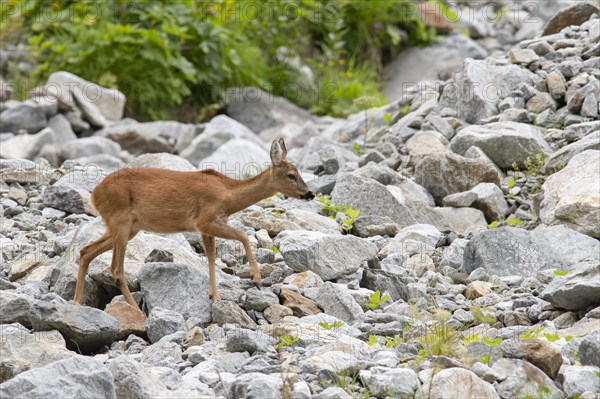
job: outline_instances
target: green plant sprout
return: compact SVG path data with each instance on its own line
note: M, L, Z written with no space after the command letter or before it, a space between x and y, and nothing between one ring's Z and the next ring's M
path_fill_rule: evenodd
M378 289L377 291L373 292L369 297L370 302L366 304L367 307L373 310L374 310L380 307L380 305L387 301L387 300L391 299L390 295L387 294L381 295L381 293Z

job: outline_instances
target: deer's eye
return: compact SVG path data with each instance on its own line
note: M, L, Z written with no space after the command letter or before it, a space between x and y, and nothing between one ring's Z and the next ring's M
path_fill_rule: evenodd
M288 178L295 181L296 180L296 176L293 174L288 174Z

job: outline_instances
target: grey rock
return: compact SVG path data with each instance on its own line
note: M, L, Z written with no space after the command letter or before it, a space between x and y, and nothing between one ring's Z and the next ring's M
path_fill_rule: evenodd
M178 371L180 365L183 361L180 343L170 341L171 337L173 337L181 339L183 333L178 333L171 336L167 336L142 350L139 358L142 363L153 366L168 367Z
M544 199L541 204L540 219L547 225L564 224L580 232L600 239L600 224L597 223L600 218L600 203L596 200L600 195L600 187L596 184L600 176L600 151L594 150L586 150L573 157L565 168L549 177L542 187L544 191Z
M476 374L469 370L456 367L445 369L434 374L428 391L431 397L447 398L456 397L468 397L484 399L498 399L498 395L492 385L480 379Z
M556 225L558 226L544 227L540 226L531 232L531 237L539 250L546 255L548 266L554 268L565 270L581 262L600 262L600 242L593 238L578 232L564 225ZM568 247L568 251L564 250Z
M359 215L354 222L353 227L353 234L354 234L360 237L368 237L380 235L383 236L395 236L399 230L398 226L391 218L384 216L375 216L371 215L361 216Z
M5 324L0 326L0 331L2 335L2 339L0 339L0 383L4 382L27 370L38 368L59 360L65 359L76 355L76 353L66 349L64 339L58 331L54 330L39 332L34 332L24 331L14 325Z
M198 268L176 263L150 263L143 266L138 275L145 303L150 311L155 307L160 307L178 312L186 319L193 316L198 318L204 322L209 322L211 318L211 301L208 294L208 276Z
M306 121L311 121L315 119L310 113L294 104L286 99L264 91L256 87L239 87L228 90L227 95L227 115L249 128L253 131L259 133L266 129L281 126L287 123L295 123L302 126Z
M570 125L566 127L563 132L563 136L570 141L575 141L580 140L586 136L596 131L600 131L600 124L596 120L591 122L586 122L575 124Z
M121 147L118 143L103 137L87 137L61 144L61 148L60 155L62 159L73 159L98 154L105 154L119 157L121 149Z
M245 308L254 310L259 311L263 311L269 306L273 304L278 304L279 302L278 296L270 290L254 288L252 288L247 291L246 290Z
M7 140L2 141L2 145L0 147L0 157L7 159L12 159L16 158L25 159L35 159L43 149L54 144L54 133L50 128L46 128L35 134L30 134L18 135Z
M124 149L134 155L139 155L147 153L160 153L164 152L171 153L184 150L194 139L196 127L194 125L182 123L175 121L157 121L141 123L119 123L105 128L95 133L96 135L107 138L119 144Z
M486 57L487 53L475 40L463 35L456 34L442 37L438 43L423 48L415 47L409 47L404 51L384 69L383 78L382 93L391 101L397 100L407 96L420 82L439 79L440 74L447 75L460 70L462 63L465 58L481 59ZM432 59L437 61L431 64Z
M113 342L119 330L119 323L115 318L98 309L84 306L55 302L46 302L39 300L32 304L30 311L30 321L35 331L43 331L55 329L61 332L65 339L69 348L75 348L84 352L91 352L102 346Z
M505 200L503 192L496 184L488 183L481 183L470 190L477 195L477 199L474 204L474 206L483 212L489 222L503 220L509 210L508 205Z
M580 112L581 116L586 117L592 118L596 118L600 115L598 110L599 102L596 94L592 92L592 93L587 94L582 104Z
M360 210L362 215L369 215L388 216L402 228L414 224L415 221L410 212L405 206L401 204L385 186L373 180L360 177L352 173L344 173L339 178L331 194L333 203L344 204L356 209Z
M66 212L78 214L83 213L87 213L92 214L93 211L91 205L90 199L91 195L89 191L82 189L54 185L45 187L42 193L42 198L44 205L50 207L61 210Z
M545 172L550 174L558 171L565 167L574 156L586 150L600 150L600 130L587 135L580 140L565 146L552 154L547 160L544 166Z
M190 161L193 165L197 165L201 160L209 156L229 140L234 138L248 140L260 146L265 145L250 129L236 121L224 115L218 115L207 124L203 132L192 141L189 146L180 152L180 156Z
M56 143L64 143L78 139L73 131L69 122L66 117L61 114L55 114L48 122L48 127L50 127L54 133Z
M193 171L198 170L187 160L174 154L164 153L153 153L151 154L143 154L137 157L128 164L132 167L153 168L157 168L181 171Z
M513 64L522 64L527 65L535 61L539 61L539 57L533 50L527 49L513 49L508 52L508 56L510 60Z
M415 180L429 191L436 201L441 204L443 198L450 194L467 191L471 189L480 183L487 182L499 184L498 174L494 166L480 159L463 158L462 156L449 152L424 157L415 167Z
M462 192L448 195L442 199L442 205L449 207L457 207L455 208L464 207L469 207L477 200L478 196L475 192L471 191L465 191L467 192Z
M296 231L287 230L279 234L275 241L287 265L297 272L311 270L324 280L330 280L353 273L365 262L375 258L378 251L376 246L369 242L350 235L328 235L323 233L300 230Z
M282 377L281 373L267 374L253 372L239 375L232 384L230 393L231 397L252 399L275 398L279 397L281 394L281 390L284 380Z
M254 331L242 328L238 329L233 329L227 333L225 346L228 352L248 352L251 356L258 352L274 352L274 344L276 344L276 340L269 335L258 331Z
M359 377L369 390L372 395L379 398L383 398L390 395L396 398L413 398L415 393L420 386L418 376L412 369L406 368L393 368L376 366L368 370L360 370Z
M0 396L8 398L64 398L68 397L77 398L95 398L116 399L114 380L113 376L105 365L95 358L82 356L75 356L70 358L54 362L42 367L29 370L0 385Z
M18 293L13 290L2 290L0 293L0 324L6 324L19 323L26 327L32 327L29 318L29 310L33 299L27 295Z
M326 282L318 289L315 300L320 307L324 310L324 312L346 322L350 323L356 320L364 313L362 309L352 296L348 293L347 289L343 288L339 285L330 282Z
M227 324L231 324L245 328L253 328L257 326L252 319L248 316L246 312L242 309L234 302L226 300L222 300L214 303L212 307L212 321L220 325Z
M582 365L591 365L596 367L600 367L600 330L596 330L588 335L581 341L579 348L579 354Z
M150 342L155 343L165 336L172 334L179 331L187 331L185 320L181 314L175 311L161 308L155 306L152 310L145 324L146 331L150 340Z
M600 11L599 7L594 2L583 1L575 3L570 6L560 10L547 22L541 36L545 36L557 33L563 29L571 25L580 25L589 19L595 13L599 13Z
M522 83L534 84L538 77L527 70L514 65L506 66L495 66L484 61L466 59L461 71L452 82L444 87L439 104L440 109L446 107L457 109L459 117L470 123L476 123L498 113L497 104L501 99L506 97Z
M340 227L336 221L330 218L317 214L317 213L301 209L291 209L285 212L285 219L295 223L303 229L313 231L317 231L325 233L336 233L340 231Z
M514 161L523 168L523 162L529 157L533 160L538 153L548 156L553 152L543 137L541 129L527 124L512 122L498 122L481 126L475 125L464 128L457 134L451 142L451 147L454 152L462 155L472 146L476 146L482 149L492 160L498 166L506 169L511 168Z
M434 208L429 208L432 214L430 222L435 223L436 227L441 230L450 230L459 234L464 234L485 228L487 225L484 214L480 210L471 208L459 208L438 207Z
M231 177L239 179L254 175L269 167L271 163L270 157L265 145L260 145L250 140L233 138L222 145L207 157L201 160L199 164L199 169L206 169L210 168L215 169Z
M44 159L40 159L35 162L25 159L12 159L4 160L0 160L0 180L1 180L7 183L35 183L48 184L50 180L59 176L58 172L54 171L50 164Z
M527 111L537 114L541 113L544 111L549 110L556 111L557 107L556 101L554 99L549 93L542 92L535 95L527 101L526 105Z
M519 395L529 395L533 397L538 397L543 390L545 397L555 399L562 399L564 395L547 375L535 366L523 360L500 359L493 364L492 369L496 374L500 376L501 382L497 385L496 390L501 399L506 399L513 398Z
M154 249L144 260L145 263L158 263L156 262L165 263L171 263L175 260L174 259L173 253L169 252L170 251Z
M555 100L562 100L566 93L566 82L564 77L559 70L555 70L548 74L546 81L549 92Z
M382 293L388 293L393 301L402 300L408 300L408 292L405 283L405 279L399 275L389 271L373 269L366 269L363 273L360 286L375 291L379 290Z
M563 390L568 397L571 398L579 396L580 398L586 392L594 393L598 391L597 376L600 371L599 367L589 366L576 366L566 365L561 368L559 375L559 380L562 384Z
M600 299L596 294L600 288L600 263L596 261L594 262L583 262L570 266L568 270L568 274L564 276L558 275L548 284L540 294L540 297L550 302L554 307L572 310L580 310L600 305Z
M6 132L19 133L20 130L24 130L25 132L30 134L38 132L46 127L48 123L47 116L43 109L41 107L37 107L27 104L21 104L15 107L10 108L0 113L0 124L2 132Z
M123 116L126 98L124 94L115 89L108 89L91 82L85 80L71 73L63 71L59 71L50 75L44 88L44 93L51 96L58 98L60 102L72 108L78 108L88 121L94 125L102 127L110 125L114 121L120 120Z
M528 231L522 229L504 227L484 231L474 236L465 247L463 265L463 272L470 273L481 266L493 274L501 276L519 275L526 277L534 277L538 271L546 267L546 255L539 250Z
M171 394L161 381L147 368L143 364L139 363L128 356L122 355L113 360L107 365L114 378L116 394L118 398L138 399L160 397L171 397Z

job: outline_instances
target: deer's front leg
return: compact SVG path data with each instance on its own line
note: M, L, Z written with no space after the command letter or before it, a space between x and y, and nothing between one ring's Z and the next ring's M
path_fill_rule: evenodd
M252 276L252 281L257 284L259 284L261 280L260 270L250 245L248 238L245 233L230 226L225 221L215 220L208 223L204 223L197 228L204 233L213 236L228 239L238 240L243 244L250 266L250 272Z
M220 297L217 290L216 281L216 264L215 266L216 258L216 251L215 240L214 236L209 235L201 233L202 238L205 251L208 260L209 272L209 294L213 301L219 301Z

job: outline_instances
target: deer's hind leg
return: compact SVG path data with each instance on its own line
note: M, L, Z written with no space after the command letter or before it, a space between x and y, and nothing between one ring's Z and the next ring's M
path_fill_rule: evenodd
M85 284L85 280L91 261L101 254L109 250L113 247L113 241L108 230L106 230L104 234L97 240L83 247L80 251L80 257L78 274L73 302L77 304L82 304Z
M202 238L204 247L208 261L209 271L209 294L213 301L219 301L220 297L217 290L216 281L216 253L215 238L216 237L201 233Z
M112 236L113 248L113 254L111 264L111 273L115 281L117 286L120 290L128 304L141 312L141 310L132 295L127 285L124 270L124 261L127 242L137 234L139 230L134 228L129 216L128 221L123 221L115 231Z

